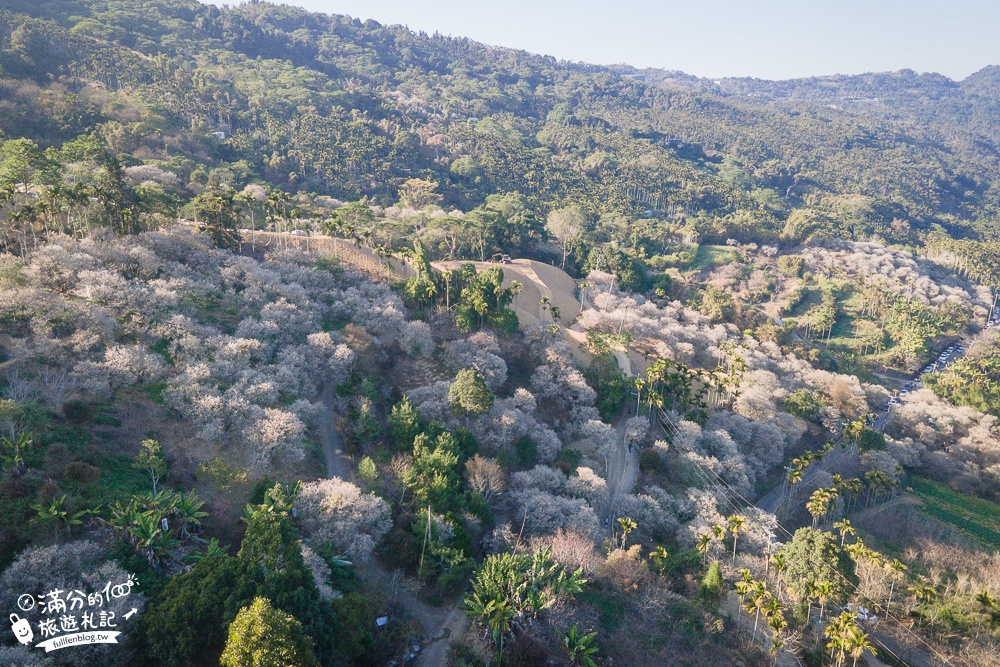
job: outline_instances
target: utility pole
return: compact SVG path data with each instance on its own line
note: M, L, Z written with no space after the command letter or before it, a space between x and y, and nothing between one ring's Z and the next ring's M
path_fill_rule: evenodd
M794 469L790 466L785 466L784 469L786 473L783 477L782 485L779 494L778 502L775 509L780 511L783 519L787 518L786 516L786 509L783 504L783 500L785 500L786 490L788 487L788 473ZM790 500L790 492L788 497Z

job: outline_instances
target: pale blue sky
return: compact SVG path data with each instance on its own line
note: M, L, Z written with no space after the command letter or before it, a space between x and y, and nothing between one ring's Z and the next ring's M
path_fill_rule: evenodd
M346 14L387 24L404 24L415 30L469 37L487 43L513 47L571 60L603 64L622 63L682 71L704 77L747 76L775 79L832 74L848 74L909 68L921 72L936 71L958 80L985 66L1000 63L1000 0L619 0L615 2L592 0L463 0L287 0L291 4L326 13Z

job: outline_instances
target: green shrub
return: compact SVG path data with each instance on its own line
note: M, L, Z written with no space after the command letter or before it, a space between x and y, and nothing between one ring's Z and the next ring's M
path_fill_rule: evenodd
M568 475L574 474L581 460L582 456L580 452L570 447L563 447L558 454L556 459L553 463L553 466L559 469Z
M792 391L785 399L782 405L782 409L807 421L815 421L818 417L820 409L827 404L825 398L818 392L803 388Z
M516 453L519 466L524 469L530 469L537 463L537 446L531 438L527 436L523 436L515 442L514 447Z
M718 560L711 564L711 565L702 580L700 588L700 594L704 599L715 602L719 600L721 596L723 585L723 580Z
M660 473L666 471L666 466L658 452L649 448L645 448L640 452L639 459L640 470L649 473Z
M346 655L356 661L361 661L371 653L374 642L371 630L375 616L367 600L355 591L330 601L336 623L331 633L335 638L337 653Z
M63 415L67 421L74 425L81 425L87 423L92 420L92 410L89 404L79 399L72 399L64 404L62 409Z
M66 466L64 474L66 479L77 483L83 486L87 486L96 482L101 478L101 470L93 465L80 461L74 461Z
M595 389L597 396L596 404L603 420L607 422L612 421L620 412L633 385L619 368L616 359L610 354L598 354L584 373L589 385Z

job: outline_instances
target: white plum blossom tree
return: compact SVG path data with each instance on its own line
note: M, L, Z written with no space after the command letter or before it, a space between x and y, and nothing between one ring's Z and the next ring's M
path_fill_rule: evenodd
M392 525L391 515L387 503L375 494L363 492L355 485L335 477L305 484L295 501L302 527L317 544L329 544L358 560L367 560L376 546Z

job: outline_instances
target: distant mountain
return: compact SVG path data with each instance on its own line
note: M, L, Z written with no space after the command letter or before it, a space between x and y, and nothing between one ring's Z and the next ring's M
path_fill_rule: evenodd
M941 124L970 131L987 139L995 147L1000 146L1000 67L991 65L958 82L937 73L917 73L911 70L846 76L840 75L773 81L751 78L726 78L715 80L687 76L681 73L659 70L640 70L620 69L621 73L661 87L685 88L728 98L745 98L760 102L810 102L895 120L910 120L928 124Z
M782 232L796 209L846 235L884 234L894 220L908 223L902 229L926 230L939 223L959 235L976 235L1000 216L1000 68L989 67L961 82L911 71L779 81L731 78L714 81L661 70L592 66L366 21L257 2L222 8L186 0L10 0L0 16L0 128L6 137L27 136L45 147L93 132L137 163L154 163L172 170L184 184L206 172L236 187L259 178L282 189L391 203L401 182L417 176L437 182L446 204L470 209L493 193L518 191L542 212L573 201L589 212L701 220L719 235L772 237Z

